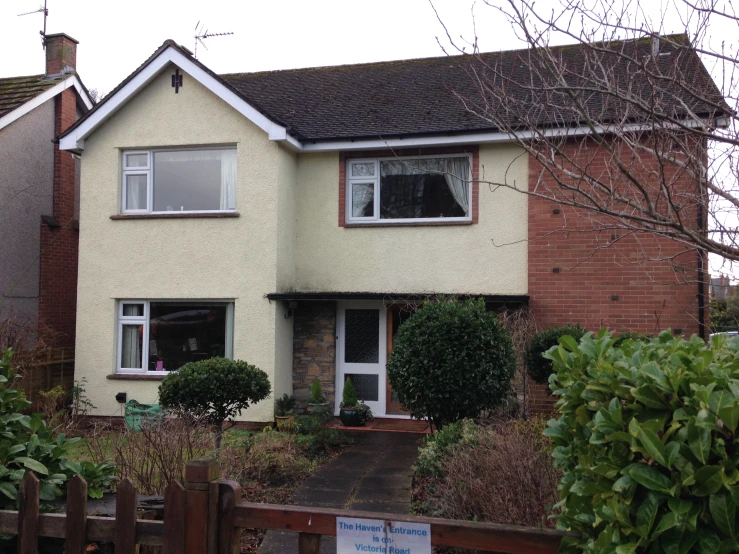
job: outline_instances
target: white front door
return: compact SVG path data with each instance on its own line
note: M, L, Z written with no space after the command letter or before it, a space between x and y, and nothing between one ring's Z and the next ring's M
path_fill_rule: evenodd
M337 325L338 334L337 349L337 379L335 412L338 416L344 385L348 377L351 380L357 392L357 397L368 405L375 416L384 416L386 412L386 393L387 321L386 311L382 302L369 301L339 302Z

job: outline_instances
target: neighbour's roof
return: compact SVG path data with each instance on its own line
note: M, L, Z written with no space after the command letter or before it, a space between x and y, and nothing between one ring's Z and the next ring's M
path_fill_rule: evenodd
M50 78L43 74L39 75L4 78L0 78L0 118L23 104L36 97L65 79L69 75L61 75Z
M546 62L532 49L374 63L264 72L217 75L192 56L191 52L168 39L140 66L62 136L67 135L90 118L170 46L271 121L286 128L290 135L303 142L342 140L382 139L502 131L486 115L486 110L501 110L479 84L487 78L505 91L505 116L513 127L522 119L543 127L575 127L583 124L580 114L567 103L572 101L561 90L553 92L545 77L537 78L530 70ZM601 65L607 67L607 78L628 89L633 98L642 98L648 104L656 96L651 83L662 80L658 107L671 115L716 116L728 110L720 93L685 35L663 36L658 56L653 55L651 38L606 44L594 50L601 55ZM604 94L596 88L595 92L584 92L587 105L598 121L639 119L633 102L624 102L615 95ZM553 47L549 52L567 67L569 82L587 89L588 64L593 64L593 49L585 56L587 45ZM695 88L703 89L712 102L702 102L676 88L669 77L677 75ZM626 55L608 55L609 49Z

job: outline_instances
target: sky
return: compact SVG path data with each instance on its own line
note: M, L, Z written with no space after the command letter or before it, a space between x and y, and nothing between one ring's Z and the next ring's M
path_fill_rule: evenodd
M231 36L209 38L197 48L198 59L216 73L247 72L440 56L445 54L440 42L452 53L444 26L460 46L477 36L480 51L497 51L524 47L510 25L490 4L501 4L505 0L433 0L433 7L430 0L283 0L128 0L121 2L106 0L48 0L47 34L63 32L78 40L77 71L87 87L105 94L136 69L165 39L172 39L191 50L195 48L196 27L211 32L233 32ZM43 26L43 14L18 15L40 9L44 0L0 0L0 19L3 31L0 35L0 77L40 74L44 71L44 54L39 33ZM658 19L665 7L669 15L663 25L663 32L682 32L685 27L678 13L671 11L672 0L646 0L644 11L634 17ZM725 272L739 279L739 273L711 256L712 273ZM537 6L548 9L559 4L558 0L538 0ZM727 34L714 29L717 42ZM638 0L619 0L631 4Z
M86 86L107 93L129 74L165 40L170 38L193 51L198 21L210 32L233 32L233 36L206 38L207 50L198 45L198 59L217 73L245 72L402 59L444 55L435 37L445 34L428 0L374 0L370 2L326 0L129 0L122 2L99 0L48 0L47 33L64 32L78 40L78 71ZM44 57L39 34L43 24L43 14L16 15L38 9L44 0L0 0L0 16L3 26L0 42L5 55L0 63L0 77L41 73L44 68ZM435 5L445 23L459 34L472 35L471 0L435 0ZM486 34L484 49L503 50L515 38L511 29L495 24L500 17L487 7L478 7L477 22L496 32Z

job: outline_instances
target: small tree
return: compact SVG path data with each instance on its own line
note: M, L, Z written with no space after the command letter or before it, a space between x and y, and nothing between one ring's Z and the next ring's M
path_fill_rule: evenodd
M427 419L432 427L440 428L447 424L466 417L476 418L482 410L498 408L511 393L511 380L515 367L515 357L511 341L505 330L499 325L495 313L487 312L483 299L462 301L440 297L436 301L428 302L400 326L387 367L389 379L403 407L418 419Z
M185 364L176 372L169 374L159 387L159 401L164 408L183 411L200 417L204 417L214 426L216 434L216 447L220 448L223 430L222 426L225 421L232 421L237 414L251 405L268 397L271 391L269 379L265 372L244 361L238 361L222 358L211 358L204 360Z
M526 351L525 358L525 362L528 374L533 381L538 384L547 385L550 376L553 372L553 368L552 361L543 357L543 354L553 347L558 345L560 338L567 335L572 336L577 342L585 334L586 330L582 328L579 324L553 327L534 334Z

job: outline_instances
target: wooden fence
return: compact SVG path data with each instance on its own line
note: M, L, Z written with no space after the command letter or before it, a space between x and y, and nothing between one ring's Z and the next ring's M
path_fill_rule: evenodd
M136 554L136 545L162 546L162 554L239 554L242 528L253 528L285 530L299 533L299 554L319 554L322 535L336 535L336 517L345 517L379 519L385 521L425 523L431 526L431 544L513 554L531 554L556 553L564 533L548 530L493 524L298 506L241 503L241 487L234 481L218 480L219 468L215 460L196 460L187 465L185 486L175 481L170 484L165 494L163 521L137 519L137 490L127 478L119 483L116 499L116 514L114 518L87 516L87 483L79 476L75 476L68 485L66 514L39 514L39 481L31 472L27 472L21 484L19 511L0 511L0 533L18 534L18 554L37 554L38 537L65 538L65 553L70 554L84 554L89 541L115 543L115 554Z
M14 360L20 369L20 373L23 377L20 383L28 399L32 401L36 400L40 391L48 391L57 386L62 386L67 393L72 389L74 382L75 351L73 347L49 348L31 351L27 353L19 353Z

